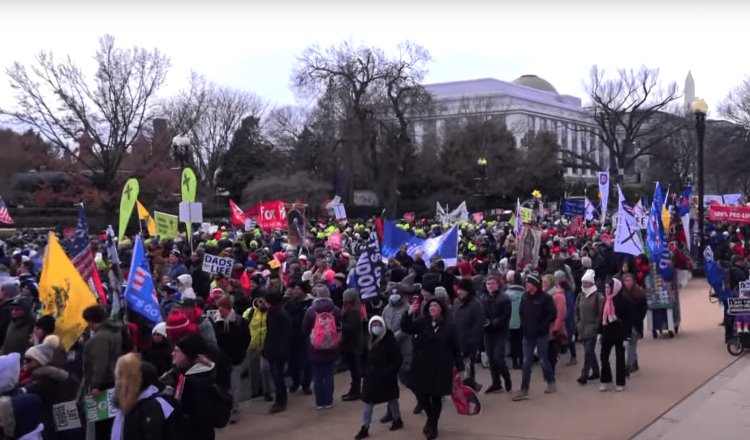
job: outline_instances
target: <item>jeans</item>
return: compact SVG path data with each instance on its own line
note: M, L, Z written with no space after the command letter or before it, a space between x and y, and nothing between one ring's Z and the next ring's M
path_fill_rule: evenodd
M250 384L253 395L258 395L261 393L273 393L273 380L270 373L268 362L263 359L260 350L253 349L249 349L247 357L250 380Z
M315 396L316 406L321 407L333 405L334 381L334 362L313 362L311 365L313 376L314 385L313 389Z
M523 338L523 357L522 378L521 391L528 391L529 389L532 368L534 360L534 349L536 348L539 359L542 366L543 376L547 383L555 383L555 378L549 360L548 354L549 336L543 336L535 339Z
M510 329L510 355L512 359L520 364L523 358L522 339L522 334L521 329Z
M283 361L273 360L275 361L267 361L269 365L271 374L276 392L275 393L275 403L281 405L286 405L287 401L287 391L284 372L285 368L285 362Z
M464 373L468 377L464 381L465 385L469 386L473 388L476 388L477 383L475 379L475 366L474 359L473 355L463 357Z
M387 402L388 413L392 418L394 420L399 420L401 419L399 402L398 399L394 399ZM374 407L376 405L370 404L365 404L363 414L363 426L369 428L370 424L371 425Z
M307 351L306 347L293 346L291 353L291 357L289 361L288 368L289 374L291 378L293 387L309 388L311 383L311 368L307 356Z
M597 339L594 337L592 338L588 338L581 341L584 347L584 363L581 372L581 378L587 378L591 375L599 376L599 366L595 352Z
M352 392L359 393L361 386L361 355L358 353L347 352L341 354L342 359L344 363L349 371L351 379L350 390Z
M552 371L554 377L555 372L561 345L561 341L554 339L549 341L547 354Z
M427 426L433 429L437 429L438 422L442 409L442 396L434 396L423 394L419 394L417 397L417 402L424 410L427 417Z
M485 333L485 347L486 353L489 359L490 372L493 385L500 385L502 376L506 389L510 389L511 383L510 373L507 366L505 357L506 353L506 348L508 337L508 333Z
M623 340L609 340L603 337L600 356L601 360L601 383L607 384L612 382L612 373L609 359L612 348L615 348L616 376L615 380L617 386L625 386L626 381L625 352Z
M574 324L572 320L570 321L566 321L566 329L568 336L568 342L566 346L570 352L571 359L577 358L575 338L574 339L576 329Z
M633 329L629 345L628 344L627 351L626 364L631 367L638 363L638 359L637 350L638 340L643 337L636 329Z

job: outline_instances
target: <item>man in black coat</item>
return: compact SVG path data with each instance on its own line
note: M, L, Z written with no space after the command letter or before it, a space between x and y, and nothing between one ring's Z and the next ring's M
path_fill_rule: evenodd
M289 357L289 350L291 339L292 322L283 307L283 295L279 292L266 295L266 301L270 307L267 320L267 331L262 352L262 356L268 361L275 388L275 401L269 411L271 415L285 410L287 403L287 392L284 375L285 365Z
M482 344L484 332L485 317L482 305L474 294L474 286L472 280L466 279L461 279L456 286L456 294L458 298L452 310L453 321L456 327L459 345L463 358L464 366L468 375L464 383L478 392L483 386L475 381L474 357L480 349Z
M292 380L292 384L288 391L294 393L301 386L304 394L311 395L310 385L311 381L311 370L309 361L307 358L307 347L309 336L303 333L302 326L307 309L312 305L313 298L307 292L307 284L300 281L292 281L290 287L291 295L290 299L284 304L284 309L291 320L290 333L289 373Z
M492 385L486 390L487 394L503 390L502 378L506 392L510 391L512 387L510 374L505 359L509 333L509 325L512 309L512 303L509 296L500 290L502 279L498 274L492 274L487 278L486 285L487 292L481 298L485 317L484 326L484 347L489 360Z
M556 309L551 295L541 291L541 282L538 273L532 273L527 276L526 283L527 292L522 297L519 309L523 339L523 360L521 388L513 399L514 401L527 400L535 347L541 364L544 378L547 383L546 393L552 393L556 391L555 378L548 357L549 334L551 324L556 320Z

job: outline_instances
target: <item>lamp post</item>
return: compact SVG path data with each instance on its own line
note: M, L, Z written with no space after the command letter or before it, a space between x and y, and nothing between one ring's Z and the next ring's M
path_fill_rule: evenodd
M700 258L702 259L704 247L704 220L705 210L703 201L704 199L704 151L705 123L708 106L703 99L699 98L691 103L691 108L695 115L696 123L696 130L698 145L697 171L698 189L698 222L699 242Z
M485 157L479 157L477 161L477 165L479 169L480 177L482 204L482 211L487 210L486 189L486 181L487 179L486 170L488 162Z

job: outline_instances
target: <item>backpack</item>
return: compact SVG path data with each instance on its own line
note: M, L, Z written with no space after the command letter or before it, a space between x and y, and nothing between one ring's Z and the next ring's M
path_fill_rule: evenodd
M331 350L336 348L339 346L340 336L336 326L336 322L332 313L328 312L320 312L316 314L314 325L310 336L311 346L317 350Z
M214 428L223 428L227 426L230 420L233 407L233 397L229 392L218 385L214 384L211 389L209 395L212 411L209 417Z

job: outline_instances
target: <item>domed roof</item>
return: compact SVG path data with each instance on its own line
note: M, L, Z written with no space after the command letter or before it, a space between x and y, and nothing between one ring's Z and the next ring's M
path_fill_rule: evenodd
M552 84L545 80L535 75L523 75L511 82L514 84L553 93L558 94L557 90L555 88Z

